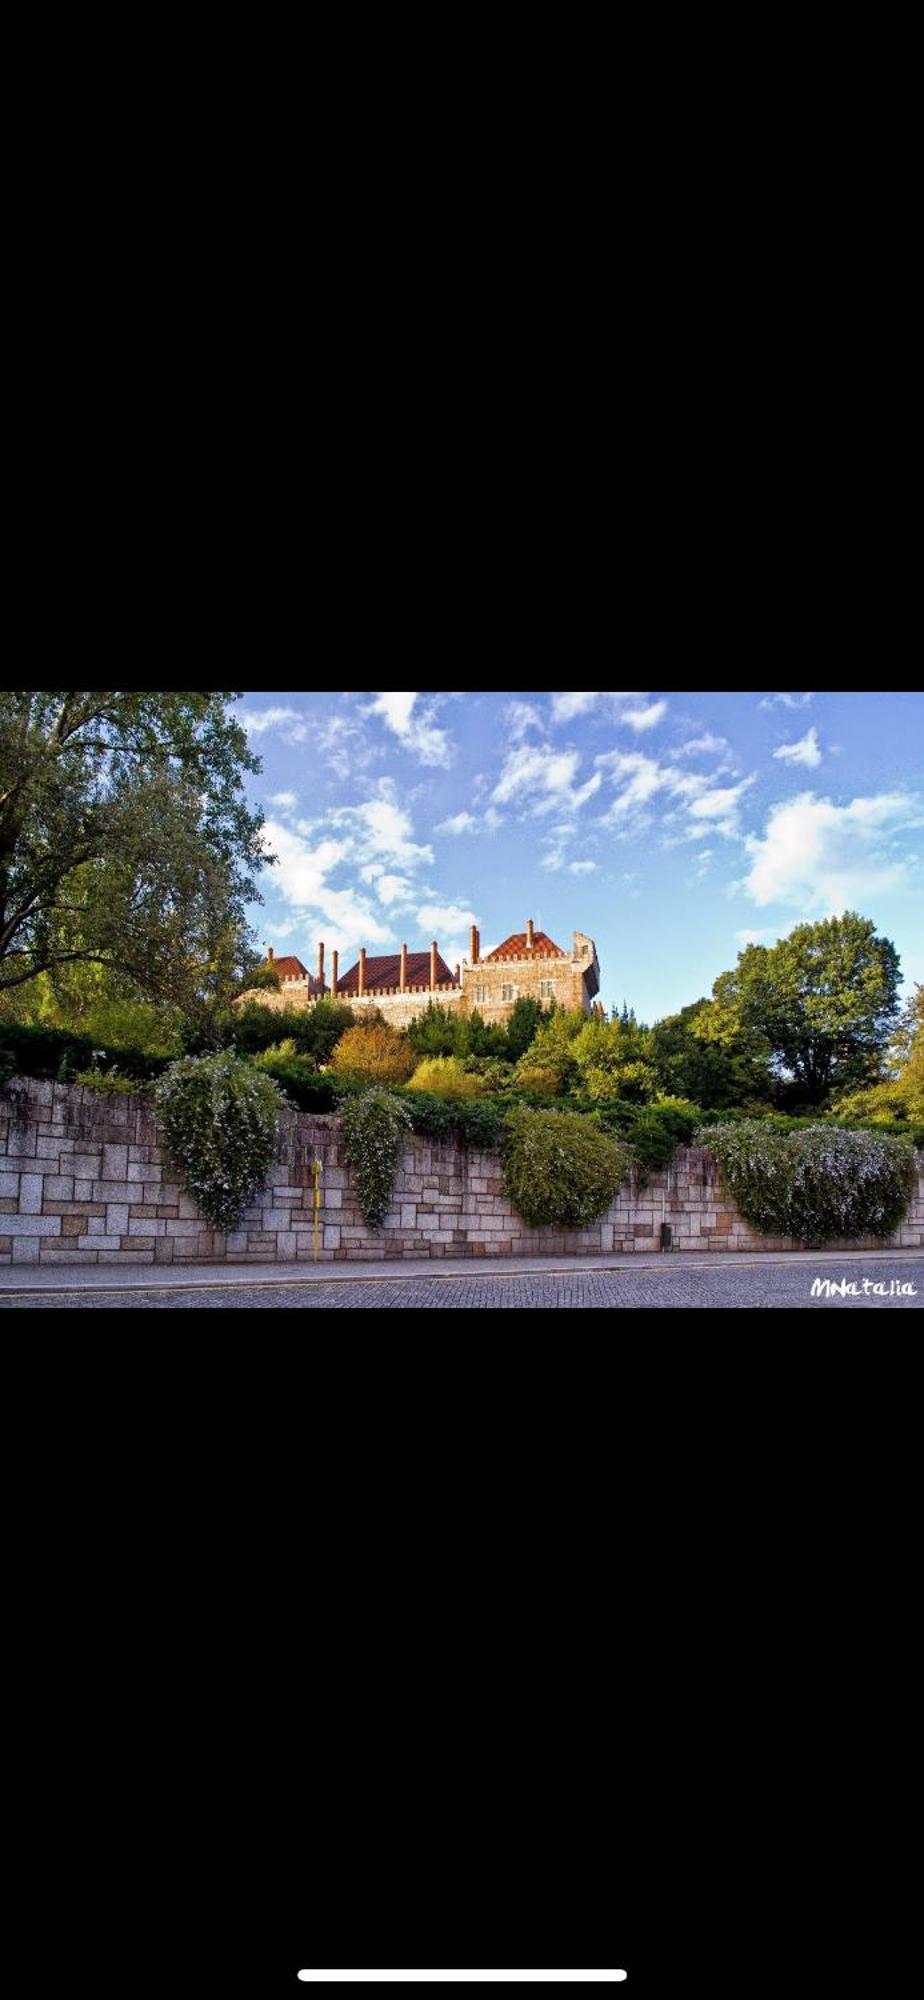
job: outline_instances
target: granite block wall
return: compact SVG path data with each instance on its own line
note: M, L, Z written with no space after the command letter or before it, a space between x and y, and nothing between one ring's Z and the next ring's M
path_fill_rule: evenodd
M627 1185L600 1222L585 1231L530 1230L503 1194L498 1156L414 1137L403 1152L391 1207L381 1232L370 1232L359 1213L343 1152L339 1119L293 1114L269 1182L233 1232L212 1231L161 1154L153 1116L143 1095L104 1098L82 1086L18 1080L0 1094L0 1264L176 1264L211 1261L296 1263L313 1257L313 1159L322 1161L317 1257L323 1261L641 1252L661 1255L661 1223L670 1224L674 1251L798 1250L793 1239L764 1237L747 1225L719 1188L711 1155L694 1147L679 1150L671 1167L642 1187ZM924 1177L903 1224L889 1243L924 1248ZM865 1238L831 1248L882 1248L882 1239Z

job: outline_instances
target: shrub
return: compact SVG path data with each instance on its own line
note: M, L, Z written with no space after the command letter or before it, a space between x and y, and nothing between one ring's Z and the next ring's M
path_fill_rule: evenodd
M12 1073L39 1079L73 1080L76 1070L93 1066L95 1060L108 1068L118 1066L124 1074L142 1080L161 1075L171 1058L164 1055L155 1055L136 1048L124 1047L114 1049L96 1046L92 1036L44 1026L5 1022L0 1027L0 1054L12 1063Z
M280 1112L285 1104L275 1081L229 1051L215 1055L182 1058L175 1062L154 1088L155 1101L170 1159L184 1172L190 1192L205 1217L216 1229L233 1229L246 1205L264 1185L276 1153Z
M360 1209L368 1226L376 1230L381 1228L390 1202L402 1146L411 1128L410 1113L398 1098L380 1088L372 1088L343 1104L341 1112L346 1156L353 1174Z
M329 1113L337 1108L337 1096L333 1079L320 1075L312 1061L296 1058L286 1061L257 1061L254 1065L260 1072L271 1077L278 1085L290 1101L301 1111L319 1114Z
M417 1064L409 1083L411 1089L446 1097L473 1099L484 1095L488 1086L478 1074L467 1070L455 1056L430 1057Z
M554 1226L570 1229L584 1229L606 1211L631 1166L631 1155L625 1145L585 1117L561 1111L535 1111L520 1105L508 1116L503 1168L505 1189L518 1212L530 1227Z
M434 1094L405 1090L401 1100L409 1112L414 1133L443 1142L459 1142L475 1150L494 1150L502 1139L506 1107L494 1099L487 1098L472 1100L445 1098Z
M548 1067L531 1064L527 1058L518 1064L515 1076L515 1085L526 1094L535 1095L545 1098L554 1098L560 1094L563 1087L563 1078L561 1068L557 1066Z
M299 1054L313 1059L319 1064L328 1062L336 1043L356 1021L351 1007L331 1000L323 1000L308 1008L286 1007L275 1011L255 1001L232 1010L226 1024L228 1038L241 1054L255 1054L282 1040L292 1040Z
M901 1221L914 1187L916 1172L913 1149L906 1141L876 1132L853 1131L819 1123L781 1133L768 1119L707 1124L698 1131L697 1141L711 1150L718 1161L722 1182L747 1220L767 1234L789 1235L807 1244L820 1244L836 1238L891 1234Z
M77 1072L73 1079L74 1082L89 1088L104 1096L136 1092L143 1087L136 1080L123 1076L116 1068L105 1073L95 1068Z
M333 1050L331 1066L335 1073L360 1079L368 1084L399 1084L407 1081L415 1068L414 1052L407 1038L386 1024L364 1024L350 1027Z

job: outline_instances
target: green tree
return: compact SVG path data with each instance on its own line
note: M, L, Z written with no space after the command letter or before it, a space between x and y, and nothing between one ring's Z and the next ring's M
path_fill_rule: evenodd
M869 1118L876 1121L908 1120L914 1123L924 1123L924 985L918 983L899 1020L885 1060L886 1077L882 1082L865 1090L840 1097L835 1107L838 1113Z
M587 1019L570 1046L577 1070L579 1088L589 1097L601 1099L623 1099L628 1102L643 1103L655 1096L657 1085L655 1072L650 1060L650 1031L640 1029L626 1008L617 1020Z
M743 1028L730 1014L703 998L656 1023L651 1031L650 1056L660 1092L690 1100L704 1109L757 1108L769 1099L771 1088L769 1043L759 1031Z
M841 916L799 926L772 947L749 945L738 957L737 968L719 976L713 988L713 1025L719 1034L729 1027L764 1035L780 1103L823 1107L834 1092L876 1081L898 1010L899 958L893 943L877 935L873 922L849 911Z
M268 859L262 841L262 814L248 810L242 776L260 770L240 724L228 712L231 693L0 692L0 993L13 991L44 973L79 961L110 966L145 998L167 1000L199 1018L213 1014L220 996L253 962L243 913L248 900L258 900L255 872Z
M510 1060L517 1062L532 1045L538 1030L548 1015L536 999L523 996L516 1000L506 1024L507 1053Z

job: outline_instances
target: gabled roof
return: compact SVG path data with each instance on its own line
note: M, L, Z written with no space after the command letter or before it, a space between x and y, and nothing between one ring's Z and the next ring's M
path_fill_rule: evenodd
M513 934L491 952L484 955L480 962L485 963L520 958L567 958L566 954L543 931L534 931L532 949L531 953L527 947L527 933L525 932Z
M277 971L282 978L305 977L307 969L296 955L290 955L280 958L264 959L263 965Z
M365 963L365 991L398 989L400 985L400 954L378 957L367 956ZM407 953L407 986L430 987L430 952ZM337 994L359 994L359 961L338 980ZM436 964L437 983L441 985L453 985L453 975L441 956L437 953Z

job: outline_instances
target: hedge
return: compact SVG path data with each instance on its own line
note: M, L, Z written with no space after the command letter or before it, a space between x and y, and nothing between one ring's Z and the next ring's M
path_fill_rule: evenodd
M105 1069L118 1068L122 1074L140 1082L147 1081L162 1074L174 1058L167 1056L155 1056L134 1048L100 1049L92 1037L57 1028L10 1023L0 1025L0 1074L30 1077L40 1080L73 1080L77 1071L98 1067Z

